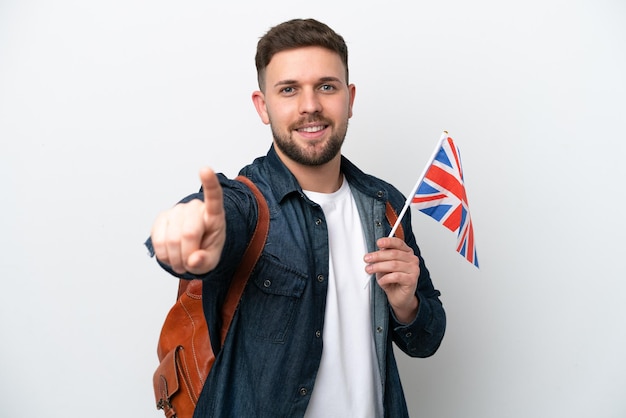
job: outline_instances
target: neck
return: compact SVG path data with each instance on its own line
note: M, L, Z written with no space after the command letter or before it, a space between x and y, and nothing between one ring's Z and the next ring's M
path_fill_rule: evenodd
M318 166L308 166L296 163L290 160L279 153L282 161L296 178L302 189L320 193L332 193L336 191L341 187L343 179L340 168L341 162L341 155L339 154L326 164Z

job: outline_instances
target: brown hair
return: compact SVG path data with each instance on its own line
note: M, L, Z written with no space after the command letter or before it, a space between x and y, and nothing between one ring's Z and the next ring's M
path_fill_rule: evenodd
M271 28L259 41L257 45L257 50L255 60L259 87L263 92L265 71L273 56L279 52L300 47L313 46L319 46L330 50L337 53L342 61L346 69L346 83L348 80L348 49L343 37L338 34L327 25L314 19L294 19L280 24Z

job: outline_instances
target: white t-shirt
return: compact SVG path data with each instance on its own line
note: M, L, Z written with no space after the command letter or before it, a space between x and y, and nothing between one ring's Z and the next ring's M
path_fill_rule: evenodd
M326 220L329 237L329 267L328 288L323 335L323 349L320 366L305 417L310 418L383 417L381 383L372 332L370 302L370 282L363 259L367 248L357 207L348 184L344 177L341 189L331 194L304 191L307 196L322 207Z

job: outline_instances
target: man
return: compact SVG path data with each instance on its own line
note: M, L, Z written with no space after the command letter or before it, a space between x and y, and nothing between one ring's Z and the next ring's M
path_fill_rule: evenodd
M263 253L247 285L227 339L204 386L194 417L398 417L409 416L391 343L412 357L431 356L439 346L445 330L445 313L411 231L410 213L402 221L405 239L387 236L392 228L384 215L387 201L399 212L406 200L397 189L379 179L366 175L340 154L355 98L355 85L349 84L347 47L342 37L319 21L295 19L274 27L258 42L256 60L259 88L251 97L262 122L270 125L274 140L267 155L240 170L256 184L266 198L271 212L270 230ZM203 189L157 217L149 241L160 264L177 277L204 279L205 306L218 305L241 258L256 222L256 204L249 188L204 168L200 173Z

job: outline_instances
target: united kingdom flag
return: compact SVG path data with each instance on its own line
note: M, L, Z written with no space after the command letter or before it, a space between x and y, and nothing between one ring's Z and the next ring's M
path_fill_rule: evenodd
M452 138L446 135L439 149L411 201L412 206L435 219L453 232L458 231L456 250L471 263L479 267L474 239L473 225L470 216L459 150L455 145Z

